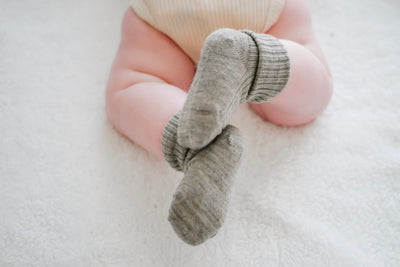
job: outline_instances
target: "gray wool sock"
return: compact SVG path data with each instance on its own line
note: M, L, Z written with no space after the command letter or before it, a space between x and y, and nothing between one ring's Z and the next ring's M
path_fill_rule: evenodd
M290 70L289 58L286 50L278 39L266 34L257 34L248 30L239 31L231 29L219 29L208 36L202 50L197 70L182 111L182 115L178 130L178 142L183 146L195 149L203 147L216 137L228 123L238 106L245 101L256 102L264 102L280 93L286 85L289 78Z
M177 141L177 132L179 120L179 112L170 120L163 131L162 140L162 147L165 158L175 170L184 171L184 177L177 188L172 201L169 212L169 220L174 230L181 239L187 243L193 245L197 245L202 243L215 235L223 223L227 212L229 197L236 173L240 164L243 152L243 141L238 129L230 125L226 126L218 136L204 148L198 150L194 150L181 146Z

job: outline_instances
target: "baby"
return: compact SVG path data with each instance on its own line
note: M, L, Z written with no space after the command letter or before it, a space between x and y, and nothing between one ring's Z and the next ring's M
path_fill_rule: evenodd
M192 245L200 244L215 235L225 219L232 184L242 158L243 144L239 130L228 123L232 115L241 103L247 102L257 115L275 124L294 126L311 122L326 108L332 93L332 77L327 63L313 32L308 8L304 0L134 0L123 18L121 42L110 75L106 93L107 114L110 121L118 131L148 151L166 160L174 169L184 172L184 176L173 197L169 213L169 221L180 238Z

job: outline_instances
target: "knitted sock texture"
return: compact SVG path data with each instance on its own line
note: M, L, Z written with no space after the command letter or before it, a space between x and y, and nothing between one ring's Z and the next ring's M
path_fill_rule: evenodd
M182 240L191 245L197 245L202 243L215 235L222 225L225 219L228 208L229 197L234 180L242 158L243 150L243 141L238 129L230 125L224 128L221 134L218 136L204 148L197 150L188 149L180 145L177 141L177 130L179 122L179 112L169 122L165 128L162 137L162 144L164 156L171 166L176 170L184 172L184 176L177 188L172 201L169 212L169 220L174 230Z
M263 34L257 34L248 30L239 31L231 29L221 29L214 32L207 38L202 50L199 64L186 101L182 110L182 115L178 129L178 140L181 145L194 149L202 148L217 136L228 123L240 104L246 101L255 102L264 102L278 94L286 85L289 78L290 70L289 58L287 52L279 40L269 35Z
M248 30L241 30L240 32L244 33L251 37L257 47L258 54L256 73L252 82L247 92L246 101L260 103L265 102L269 99L274 97L280 93L285 88L290 76L290 60L286 49L278 39L270 35L264 34L258 34Z

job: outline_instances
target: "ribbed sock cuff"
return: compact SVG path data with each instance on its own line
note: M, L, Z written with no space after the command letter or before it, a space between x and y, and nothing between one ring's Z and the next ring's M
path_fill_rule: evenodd
M197 150L193 150L182 146L177 142L177 131L179 123L180 111L173 116L167 124L163 131L161 140L162 146L162 151L164 155L165 160L169 163L172 168L178 171L185 171L187 163L190 159L192 159L197 152Z
M247 101L260 103L276 96L284 89L289 79L290 73L290 60L287 51L281 42L276 38L267 34L257 34L249 30L241 30L241 32L248 34L254 41L258 49L258 59L256 73L251 87L249 90L247 97Z

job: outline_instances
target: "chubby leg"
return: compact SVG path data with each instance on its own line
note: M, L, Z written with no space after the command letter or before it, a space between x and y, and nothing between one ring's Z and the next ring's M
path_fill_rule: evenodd
M312 31L311 19L307 6L303 0L286 0L281 17L273 28L265 34L260 34L244 30L221 29L214 32L207 38L203 47L196 74L183 109L182 118L178 132L178 142L192 148L198 148L209 142L217 135L229 121L234 111L241 102L248 101L253 109L262 117L277 124L288 125L301 125L312 121L324 110L330 99L332 92L332 81L328 66Z
M267 33L280 39L288 52L291 66L289 80L286 86L280 94L264 103L258 104L250 103L250 106L262 117L274 123L282 125L299 125L308 123L314 120L327 106L331 97L332 91L332 79L330 71L317 40L316 40L312 29L311 18L308 8L304 0L286 0L285 6L278 21Z
M194 76L195 68L191 60L167 37L154 29L136 16L130 7L123 18L121 42L114 63L112 67L106 92L106 98L107 114L110 121L118 131L126 136L134 142L159 157L163 157L161 146L161 137L163 129L171 117L181 109L186 99L186 93Z
M168 38L138 18L130 8L126 13L123 22L121 43L114 63L111 72L106 94L107 113L110 121L118 131L125 135L130 139L150 152L167 160L173 168L185 174L174 195L169 214L169 220L175 231L186 243L193 245L198 245L214 235L222 225L227 211L229 196L236 172L241 161L243 146L239 131L234 126L228 126L223 129L222 133L209 144L199 150L193 150L180 145L177 141L176 135L179 118L179 112L182 108L187 96L186 92L189 88L194 76L194 66L190 59Z

